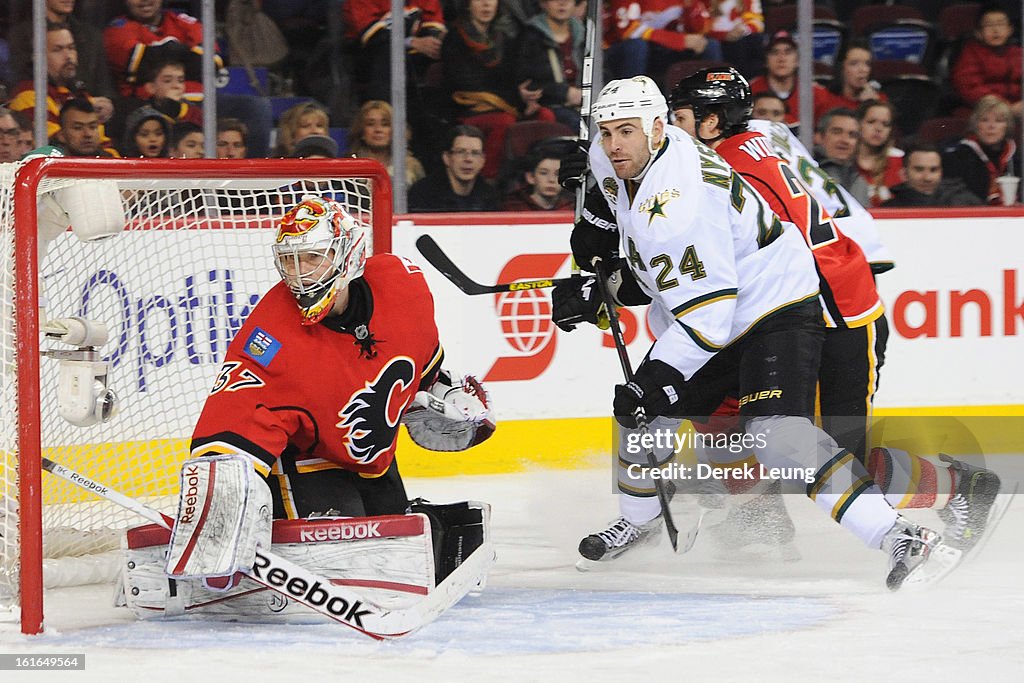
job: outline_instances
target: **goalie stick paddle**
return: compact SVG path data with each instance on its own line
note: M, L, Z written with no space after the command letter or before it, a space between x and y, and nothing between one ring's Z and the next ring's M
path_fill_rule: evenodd
M409 635L432 621L463 597L477 585L477 576L493 562L493 551L488 547L481 547L472 553L445 580L426 596L410 606L393 609L386 608L356 591L331 583L330 579L316 574L268 550L258 549L254 568L246 574L247 578L285 597L300 603L328 618L376 640L393 639ZM44 457L42 461L43 469L103 498L119 505L164 528L171 529L174 520L141 502Z
M542 279L520 281L509 283L485 285L476 282L469 278L443 251L433 238L424 234L416 240L416 247L428 262L463 292L468 295L477 295L545 288L549 288L572 279L570 278Z
M633 382L634 376L627 352L616 307L608 286L604 263L599 259L594 259L594 266L597 282L608 313L610 329L626 382ZM678 552L678 530L674 522L669 506L669 500L663 480L659 477L654 479L655 487L666 529L673 551ZM637 406L634 416L641 434L646 436L649 432L647 419L642 407ZM650 468L658 467L657 459L652 449L648 448L645 452ZM688 535L686 551L691 548L699 528L699 522L697 529Z

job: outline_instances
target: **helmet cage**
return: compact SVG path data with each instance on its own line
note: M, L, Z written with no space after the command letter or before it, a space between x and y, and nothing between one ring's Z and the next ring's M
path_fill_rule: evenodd
M275 265L280 276L296 299L303 317L303 324L312 324L320 321L329 313L340 289L362 274L366 256L365 228L334 201L311 196L305 198L282 218L273 250Z

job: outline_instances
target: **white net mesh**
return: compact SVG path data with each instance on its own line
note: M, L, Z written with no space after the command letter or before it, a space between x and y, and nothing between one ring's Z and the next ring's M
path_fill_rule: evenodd
M186 455L189 437L227 345L261 295L277 282L270 246L276 221L304 194L326 195L341 202L356 218L374 227L373 234L390 228L390 207L373 206L381 177L346 175L344 161L330 161L330 179L300 180L295 161L259 162L268 171L260 177L202 178L213 166L181 173L179 178L147 178L147 162L119 162L126 175L115 178L127 223L121 234L95 242L84 242L71 231L60 232L37 267L46 319L79 316L105 323L111 338L101 351L112 366L110 385L118 395L120 410L110 422L89 427L75 427L57 415L58 360L42 357L38 388L43 455L116 490L170 513L176 501L176 469ZM19 164L0 164L0 217L4 258L0 281L2 375L0 431L0 604L18 599L19 549L18 459L41 455L20 451L18 439L18 383L35 380L20 373L16 346L13 187ZM42 486L44 557L56 559L104 553L118 546L120 530L142 522L137 516L44 472ZM44 178L35 195L65 196L57 190L77 185L90 192L96 181L77 178ZM54 564L47 559L45 572L65 582L76 573L51 570ZM216 173L223 175L233 162L225 162ZM56 348L60 344L43 340L42 348ZM89 571L86 578L103 574Z

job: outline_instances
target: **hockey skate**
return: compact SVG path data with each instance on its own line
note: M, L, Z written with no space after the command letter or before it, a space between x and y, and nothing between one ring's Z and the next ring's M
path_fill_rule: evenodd
M724 520L708 527L708 535L721 552L726 552L731 556L738 550L757 553L777 551L785 561L795 561L801 558L794 544L795 528L783 501L780 482L774 481L760 494L746 501L730 504Z
M660 537L664 521L660 515L651 521L641 525L635 525L621 517L612 522L607 529L586 537L580 542L579 552L583 559L577 563L577 568L583 570L589 568L593 563L611 560L634 548L656 541Z
M965 554L974 548L985 532L991 517L997 514L993 506L1000 491L1001 483L1000 478L990 470L965 463L941 453L939 458L957 472L959 479L955 493L946 506L938 511L938 515L946 525L944 537L949 545L960 550Z
M952 571L958 564L962 555L961 551L944 543L942 537L939 533L918 525L899 515L893 526L883 539L881 549L889 554L889 572L886 579L886 585L893 592L905 585L919 585L936 582Z

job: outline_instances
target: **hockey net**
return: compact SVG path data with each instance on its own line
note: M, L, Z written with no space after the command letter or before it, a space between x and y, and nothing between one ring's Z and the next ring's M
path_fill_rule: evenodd
M122 531L141 522L137 516L40 470L41 455L165 512L173 512L177 497L177 468L187 454L189 437L227 346L255 303L278 279L271 256L272 230L284 212L306 194L330 196L372 229L372 248L390 250L391 197L389 180L381 164L363 160L167 160L145 161L51 158L0 166L0 220L2 224L3 267L0 271L0 351L3 355L0 431L0 607L20 616L22 632L33 633L42 629L42 588L114 579ZM86 427L73 426L57 413L58 360L41 356L40 350L60 345L39 336L40 315L50 319L78 316L106 323L110 339L100 350L113 369L108 383L118 396L119 410L109 422ZM124 231L102 240L85 242L68 229L52 240L44 257L36 256L36 210L47 198L68 199L66 188L78 187L79 204L86 205L97 182L116 185L125 217ZM33 301L47 304L42 314Z

